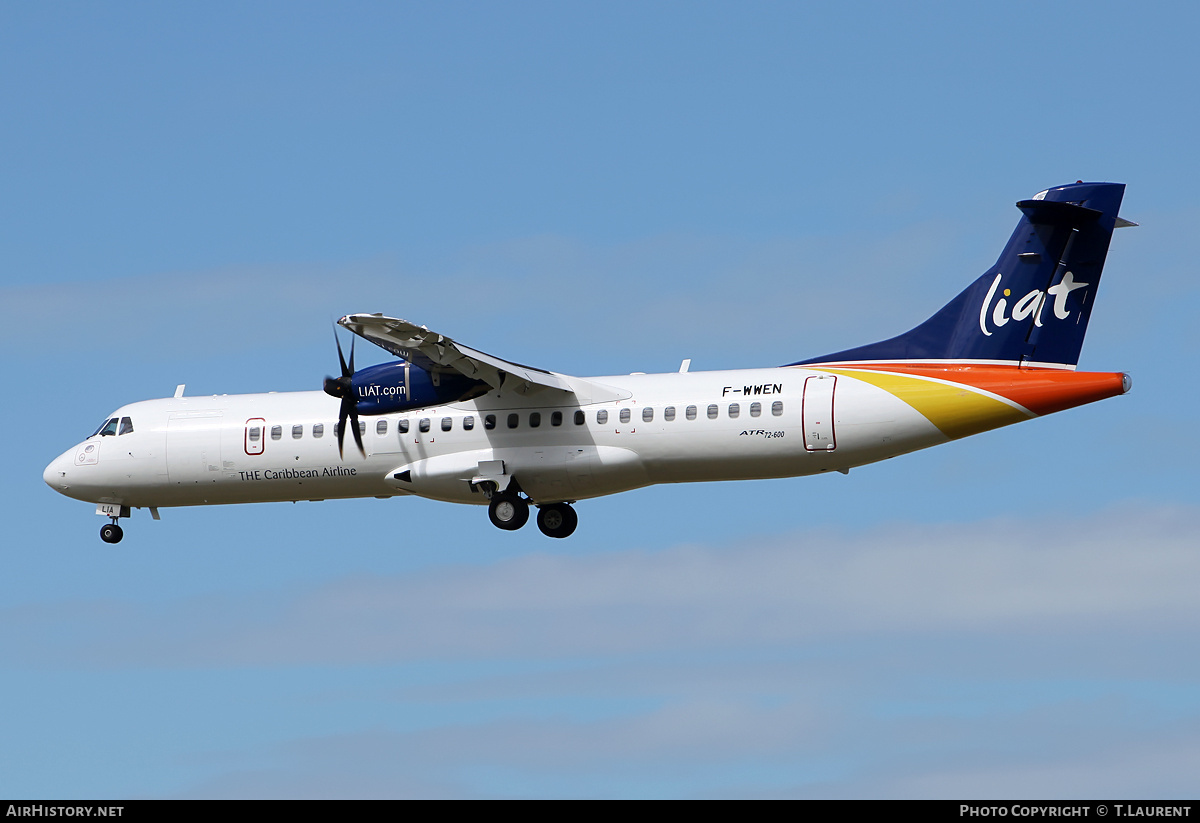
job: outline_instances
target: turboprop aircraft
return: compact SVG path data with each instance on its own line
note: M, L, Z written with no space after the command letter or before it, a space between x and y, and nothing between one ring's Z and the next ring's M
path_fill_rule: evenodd
M201 397L183 395L134 403L110 413L93 435L56 458L43 472L46 484L69 497L97 504L103 541L117 543L131 509L180 506L410 495L487 506L492 524L509 531L523 527L534 505L539 529L552 538L568 537L578 525L574 502L658 483L777 478L841 471L1124 393L1131 387L1128 374L1075 371L1114 227L1137 225L1118 217L1124 184L1080 182L1048 189L1016 204L1023 216L996 263L943 308L913 330L884 341L772 368L691 373L686 360L677 373L575 377L504 361L410 322L377 314L345 315L338 325L390 352L397 360L356 370L352 343L348 363L337 340L341 375L325 379L324 391ZM344 448L347 427L355 448Z

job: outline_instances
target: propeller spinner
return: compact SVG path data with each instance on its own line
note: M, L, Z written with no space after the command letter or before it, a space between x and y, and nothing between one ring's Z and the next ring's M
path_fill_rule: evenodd
M352 340L351 352L348 365L345 358L335 328L335 337L341 370L341 376L337 378L325 377L323 389L326 393L341 400L337 430L339 456L344 457L343 445L347 419L349 419L356 444L361 454L365 457L365 451L360 430L356 406L359 398L352 382L354 371L354 341Z

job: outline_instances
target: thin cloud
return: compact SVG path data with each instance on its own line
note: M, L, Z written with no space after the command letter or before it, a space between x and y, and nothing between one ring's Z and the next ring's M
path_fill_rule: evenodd
M894 525L860 534L801 533L724 546L681 546L661 551L626 550L586 556L532 554L483 567L447 568L405 576L344 579L313 590L193 600L159 607L81 603L11 609L2 616L5 655L47 665L200 667L372 664L418 660L579 657L652 653L664 650L724 650L831 641L852 637L946 636L979 633L1095 632L1099 629L1190 632L1200 626L1193 582L1200 577L1200 512L1185 510L1122 511L1084 520L1038 515L979 523L930 526Z
M718 796L876 797L1012 797L1179 796L1186 793L1200 753L1200 735L1194 720L1169 727L1145 720L1118 699L1049 698L1036 678L1010 687L1030 706L1007 706L991 697L987 712L966 712L952 701L922 713L905 708L923 696L924 678L946 676L946 661L938 668L896 672L880 666L865 672L844 672L818 689L783 692L766 702L736 690L720 699L665 698L654 706L627 706L584 720L537 708L501 706L499 719L464 718L407 731L382 728L306 737L225 755L209 764L227 770L188 791L185 796L273 796L277 793L307 797L370 796L554 796L603 795L606 784L625 797L645 791L669 796L672 786L688 787L679 793ZM844 695L857 681L886 674L896 679L878 684L871 698ZM793 679L802 685L811 662L796 666Z
M975 277L974 268L957 274L943 241L947 227L927 223L879 237L801 235L777 238L656 236L605 246L550 234L450 252L440 259L349 261L337 264L234 265L206 271L177 271L90 281L0 287L0 340L22 342L35 335L41 347L78 354L105 351L139 359L187 356L196 352L292 349L309 341L326 342L325 324L348 312L380 311L422 323L469 344L517 360L532 358L545 367L568 372L600 340L605 358L586 368L603 371L616 355L639 358L638 368L671 368L657 361L685 352L698 358L698 367L771 366L872 335L887 336L917 323ZM949 271L946 293L919 287L930 269ZM864 288L872 291L873 300L863 302Z

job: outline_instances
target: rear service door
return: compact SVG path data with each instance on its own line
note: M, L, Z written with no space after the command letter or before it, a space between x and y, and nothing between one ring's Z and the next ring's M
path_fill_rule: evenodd
M834 424L834 401L837 378L833 375L809 376L804 383L803 409L802 413L805 442L806 451L833 451L836 447L836 440Z

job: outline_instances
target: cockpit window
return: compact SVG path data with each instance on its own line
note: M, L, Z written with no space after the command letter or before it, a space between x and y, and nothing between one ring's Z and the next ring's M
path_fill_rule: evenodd
M119 435L125 435L133 432L134 430L131 418L127 417L122 417L120 421L120 426Z
M112 418L105 421L96 431L92 436L100 435L101 436L110 436L117 435L119 419L117 418Z

